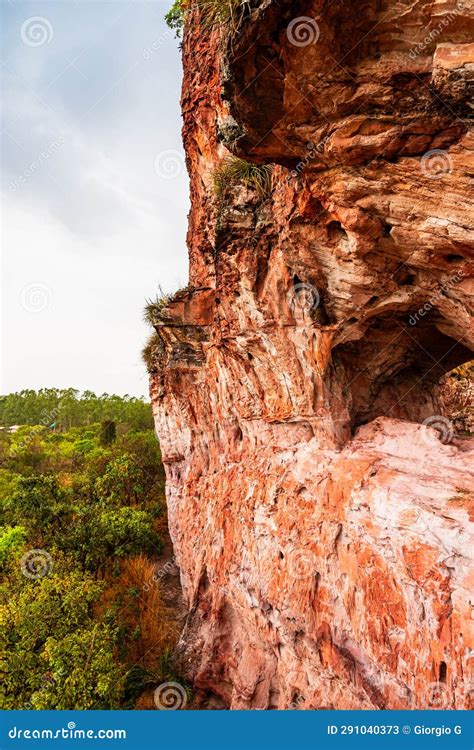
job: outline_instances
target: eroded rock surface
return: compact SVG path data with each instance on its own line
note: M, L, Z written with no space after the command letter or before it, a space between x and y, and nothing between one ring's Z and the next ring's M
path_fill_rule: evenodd
M228 40L222 30L201 29L196 13L189 21L184 42L183 114L192 203L189 226L190 286L171 301L157 329L162 343L151 377L151 395L166 468L170 528L190 615L183 638L197 689L218 694L230 708L375 708L468 707L474 685L474 626L472 504L474 440L460 434L444 415L438 382L447 372L473 358L472 202L473 138L469 130L473 75L472 8L468 2L331 2L294 3L265 1L246 15L237 34ZM230 152L257 164L273 164L273 191L265 198L244 185L230 186L222 206L213 191L213 170Z

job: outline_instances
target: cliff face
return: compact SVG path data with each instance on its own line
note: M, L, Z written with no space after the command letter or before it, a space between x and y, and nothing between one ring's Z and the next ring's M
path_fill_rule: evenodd
M183 131L191 183L192 205L189 224L190 286L174 297L157 328L163 344L151 377L151 395L166 469L170 528L190 615L184 639L196 687L219 695L230 708L386 708L467 707L474 687L472 568L472 494L474 439L459 436L445 415L438 383L444 374L473 357L473 233L469 226L474 140L468 131L474 50L472 8L468 2L402 0L265 2L247 14L233 37L201 27L192 15L184 40ZM266 198L243 184L230 184L219 207L212 185L212 171L229 152L257 164L273 164L272 191Z

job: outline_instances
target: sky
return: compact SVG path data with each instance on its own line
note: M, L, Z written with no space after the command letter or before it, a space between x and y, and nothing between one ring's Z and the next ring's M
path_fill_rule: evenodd
M1 89L2 111L1 138L2 203L1 207L2 295L0 392L4 394L25 388L66 387L137 396L148 395L147 373L139 355L149 332L141 319L145 299L154 296L161 287L166 293L186 285L188 267L185 236L188 207L188 183L181 140L180 89L182 76L179 42L163 20L172 0L0 0L2 81Z

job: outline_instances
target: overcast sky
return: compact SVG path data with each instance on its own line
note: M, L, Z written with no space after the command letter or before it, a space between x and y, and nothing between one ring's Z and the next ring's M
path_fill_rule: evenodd
M68 387L120 394L147 395L147 376L139 355L148 332L141 319L145 297L154 296L159 285L169 292L187 283L186 216L188 209L188 185L181 142L180 102L181 64L177 40L162 19L172 0L0 0L2 27L2 198L2 344L1 393L6 393L23 388Z

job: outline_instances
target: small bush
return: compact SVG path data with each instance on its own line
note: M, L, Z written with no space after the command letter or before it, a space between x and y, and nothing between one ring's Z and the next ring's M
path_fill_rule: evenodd
M188 3L184 0L175 0L169 11L165 15L165 22L167 23L168 27L175 31L175 37L179 38L181 36L184 25Z
M146 323L153 327L159 324L159 323L163 318L163 312L170 300L170 295L166 294L160 289L159 292L154 299L147 299L143 314L144 320Z
M215 169L213 176L214 189L217 196L222 200L225 195L227 190L234 185L240 184L255 190L260 197L262 198L269 194L271 187L271 180L272 170L270 166L266 165L258 165L250 163L238 157L228 157L220 166Z
M198 8L201 25L208 29L220 26L226 27L231 32L236 32L240 27L247 4L241 0L175 0L170 10L165 16L165 20L168 26L175 31L177 37L180 37L188 14L194 7Z
M142 351L142 359L146 366L148 373L151 374L156 371L156 366L164 352L163 342L155 331L148 339Z

